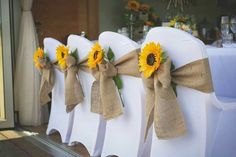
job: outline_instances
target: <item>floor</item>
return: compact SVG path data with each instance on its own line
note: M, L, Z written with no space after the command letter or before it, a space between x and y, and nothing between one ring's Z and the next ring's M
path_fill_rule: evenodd
M43 150L38 148L37 146L33 145L32 144L29 140L28 142L25 138L20 138L16 139L6 140L0 142L0 156L3 157L39 157L52 157L53 155Z
M32 134L28 134L25 132L21 131L7 130L3 130L5 131L0 131L0 141L8 140L13 139L19 138L27 136L29 136Z
M55 157L88 157L90 156L87 150L82 144L78 144L74 146L67 146L66 144L62 144L60 138L59 133L55 133L49 136L45 135L47 125L43 125L45 126L35 127L30 127L24 128L24 130L20 129L16 130L10 130L0 131L0 157Z
M43 126L35 127L25 127L22 129L14 130L0 131L0 157L55 157L90 157L90 156L87 150L83 145L79 143L73 146L69 146L65 144L61 143L61 139L59 133L52 133L54 134L48 136L45 134L46 132L47 125L41 125ZM111 157L118 157L116 156L108 156Z
M31 142L28 137L31 135L29 134L27 134L21 131L7 130L5 131L0 131L0 156L3 157L16 157L14 156L21 157L29 157L27 156L34 157L52 157L53 155L41 149L36 145Z
M65 144L62 144L61 141L60 134L56 132L48 136L46 134L47 125L41 125L43 126L35 127L27 127L26 129L30 131L39 133L40 136L54 143L55 143L61 147L63 147L65 149L75 152L77 154L78 154L83 157L90 157L90 156L87 150L83 145L79 143L74 146L69 146Z

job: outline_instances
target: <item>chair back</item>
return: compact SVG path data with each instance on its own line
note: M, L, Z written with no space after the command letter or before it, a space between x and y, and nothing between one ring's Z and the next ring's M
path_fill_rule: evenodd
M153 135L151 153L151 157L158 156L165 157L169 157L173 156L178 157L187 157L194 156L203 157L205 156L207 128L206 109L207 101L209 94L203 93L192 89L177 85L177 97L180 107L181 111L183 112L187 129L187 134L183 136L174 139L166 140L159 140L155 134L155 131L153 131ZM184 65L189 63L203 58L205 53L205 48L204 44L191 35L183 31L177 29L166 27L157 27L152 29L148 32L147 36L142 46L143 47L150 42L160 43L163 49L171 59L176 69Z
M120 75L123 83L123 87L121 91L121 94L123 98L124 106L123 111L123 115L111 120L107 121L106 132L102 156L115 155L125 157L135 157L141 156L143 150L144 142L145 119L144 92L143 86L141 78L137 78L130 76ZM110 46L111 50L112 49L115 55L115 60L116 60L128 53L140 47L137 43L126 37L117 33L111 32L102 32L99 37L99 43L106 52Z
M71 145L74 142L79 142L83 144L87 149L91 156L97 156L101 155L102 148L105 132L105 121L100 115L92 113L90 110L91 106L91 88L92 84L95 80L93 76L89 73L79 70L78 74L81 85L83 89L84 97L84 101L76 106L75 111L72 130L71 135L70 141ZM73 50L77 49L78 56L80 61L84 59L88 56L89 51L93 48L93 43L87 39L83 37L76 35L69 35L67 43L70 49Z
M65 91L64 74L58 70L56 69L54 70L55 74L55 79L54 86L52 90L52 91L51 111L47 130L47 134L50 134L56 131L60 132L61 138L63 143L68 143L70 135L71 127L71 117L73 117L73 110L69 115L66 111L65 98ZM44 50L48 55L49 59L52 61L56 60L56 49L59 45L63 44L58 41L52 38L45 38L43 42L44 42Z

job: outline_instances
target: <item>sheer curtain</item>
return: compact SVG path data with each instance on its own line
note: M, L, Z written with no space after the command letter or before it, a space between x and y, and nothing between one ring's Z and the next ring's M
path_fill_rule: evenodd
M40 77L38 71L35 69L33 61L33 55L38 45L38 40L35 28L32 14L31 9L33 0L21 0L22 13L20 29L19 40L19 46L18 44L15 72L14 85L14 89L15 109L19 111L19 120L21 125L39 125L45 120L42 120L46 117L41 115L45 114L45 106L43 109L39 104L38 96L39 94L39 87Z

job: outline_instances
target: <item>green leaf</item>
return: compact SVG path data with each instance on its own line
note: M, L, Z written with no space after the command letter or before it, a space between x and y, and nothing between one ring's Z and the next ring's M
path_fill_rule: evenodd
M177 94L176 85L175 83L171 83L171 85L173 89L176 96L177 98Z
M176 87L177 85L175 83L171 82L171 85L175 93L175 94L177 98L177 92ZM171 71L175 69L175 64L174 66L173 62L171 62Z
M76 48L73 52L72 51L70 55L74 57L76 60L77 62L79 59L77 52L77 50Z
M47 58L47 53L44 52L44 54L43 58Z
M123 84L121 79L119 75L115 75L117 76L113 77L113 79L116 85L119 90L123 88Z
M47 55L46 58L45 57L46 61L50 61L49 57Z
M171 71L175 69L175 64L174 66L173 62L171 62Z
M77 48L73 50L75 51L72 51L72 54L75 53L77 54L77 49Z
M115 57L113 52L111 48L109 46L108 54L107 52L107 57L110 62L114 61Z
M163 58L162 63L164 63L166 61L167 57L166 56L166 52L165 51L161 54L161 58Z

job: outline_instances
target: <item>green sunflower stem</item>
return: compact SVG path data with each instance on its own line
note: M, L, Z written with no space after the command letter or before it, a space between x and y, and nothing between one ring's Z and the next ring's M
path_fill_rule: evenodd
M123 88L123 84L121 79L119 75L115 75L117 76L113 77L114 82L117 87L119 94L122 104L123 108L124 107L123 96L122 98L121 89ZM111 48L109 47L108 51L104 57L104 60L108 62L114 62L115 58L115 56Z
M118 89L119 94L123 108L125 107L123 97L121 93L121 91L122 90Z

